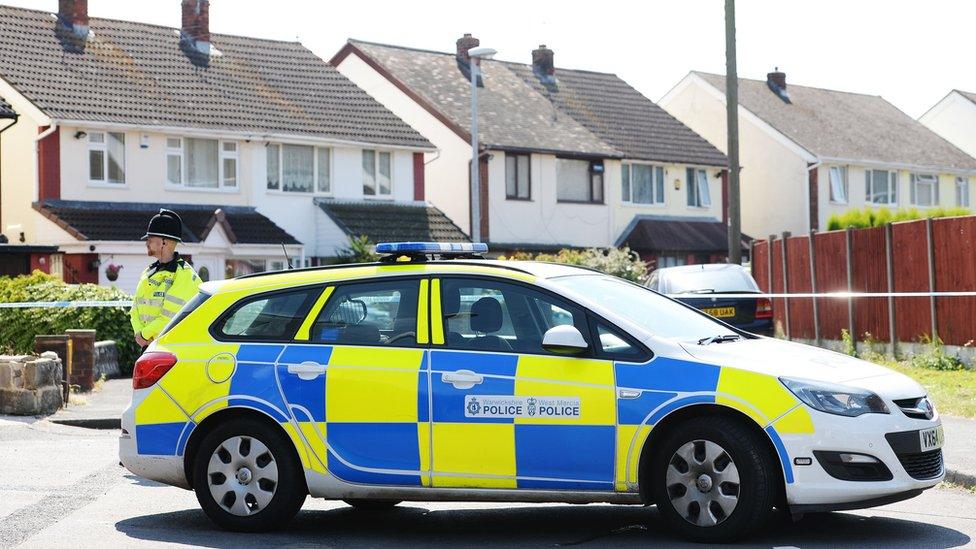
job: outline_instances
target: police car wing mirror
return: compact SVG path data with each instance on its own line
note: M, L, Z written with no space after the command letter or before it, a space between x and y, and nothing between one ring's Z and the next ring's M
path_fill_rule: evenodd
M572 355L581 353L587 350L589 346L578 329L571 325L560 325L550 329L544 334L543 338L542 347L547 351L558 354Z

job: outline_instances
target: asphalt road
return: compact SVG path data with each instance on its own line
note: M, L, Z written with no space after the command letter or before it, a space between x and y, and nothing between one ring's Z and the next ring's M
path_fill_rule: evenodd
M193 493L137 479L117 465L116 448L117 431L96 431L41 422L16 422L0 418L0 547L122 547L160 545L219 547L343 547L482 546L486 544L514 547L588 546L593 547L674 546L682 543L667 531L654 508L595 505L405 503L392 511L379 513L358 512L340 502L310 500L287 531L261 535L234 534L216 530L199 509ZM747 546L768 547L956 547L976 544L976 493L954 488L937 488L913 500L869 510L808 516L796 524L781 516L763 534L750 540Z

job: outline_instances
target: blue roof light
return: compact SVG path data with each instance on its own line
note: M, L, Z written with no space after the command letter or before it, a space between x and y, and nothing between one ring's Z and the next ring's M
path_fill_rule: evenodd
M376 245L376 253L381 254L396 254L400 253L454 255L461 255L482 254L488 252L488 246L484 243L449 243L427 242L384 242Z

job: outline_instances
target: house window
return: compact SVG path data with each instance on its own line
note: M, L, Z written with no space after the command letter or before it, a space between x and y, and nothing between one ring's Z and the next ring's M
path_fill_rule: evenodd
M693 207L706 208L711 206L710 194L708 178L706 170L702 169L686 168L687 185L687 205Z
M604 165L602 161L591 161L561 158L557 158L557 201L566 202L593 203L604 203L603 182Z
M506 198L516 200L531 200L530 163L530 155L522 154L506 154Z
M844 204L848 204L848 168L845 166L833 166L829 168L830 196L830 201L834 203Z
M622 199L623 203L644 204L665 204L664 181L664 168L660 166L654 166L642 164L622 164Z
M366 196L390 196L392 191L392 178L391 153L387 152L370 150L362 150L362 156L363 178L363 194Z
M89 178L92 182L116 184L125 184L125 173L124 134L112 132L89 132L88 137L89 163Z
M897 204L897 172L884 170L865 170L866 194L866 202L874 204Z
M910 197L911 204L919 206L932 206L938 204L938 179L936 175L930 174L911 174Z
M331 191L331 148L289 144L267 144L266 149L266 189L298 193L327 193Z
M167 171L167 184L179 185L189 188L211 189L228 188L236 188L238 177L238 146L236 142L223 142L213 139L181 137L168 137L166 141Z
M957 177L955 183L956 205L962 207L970 207L969 177Z

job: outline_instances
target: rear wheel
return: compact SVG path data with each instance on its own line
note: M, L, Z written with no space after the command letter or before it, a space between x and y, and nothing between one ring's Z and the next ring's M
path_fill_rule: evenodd
M217 427L204 438L195 457L193 478L195 492L200 505L211 520L221 527L233 531L256 532L280 528L293 518L300 508L307 493L300 464L295 457L289 441L281 432L264 423L249 418Z
M374 512L390 510L400 503L400 500L368 499L348 499L342 501L358 510Z
M689 419L674 428L662 442L653 459L650 474L655 502L662 516L672 529L687 538L701 542L726 542L736 540L761 528L770 517L775 501L779 468L767 451L768 443L753 429L736 420L724 417L702 418Z

